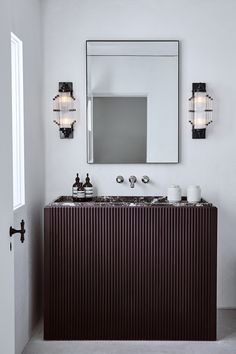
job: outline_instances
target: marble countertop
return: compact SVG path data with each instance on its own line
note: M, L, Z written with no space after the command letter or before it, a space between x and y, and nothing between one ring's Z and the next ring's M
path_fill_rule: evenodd
M63 206L72 207L96 207L100 206L104 207L121 206L127 207L148 206L148 207L155 206L162 206L185 207L209 207L213 206L212 203L207 202L203 198L199 203L188 203L186 197L182 197L181 201L176 203L168 202L167 197L155 196L106 196L94 197L90 200L86 200L86 199L82 201L77 198L73 198L72 196L62 196L47 205L47 207L65 207Z

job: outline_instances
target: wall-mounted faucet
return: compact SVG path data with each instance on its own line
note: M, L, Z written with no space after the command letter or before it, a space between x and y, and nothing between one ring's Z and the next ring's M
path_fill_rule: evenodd
M136 184L137 180L136 176L133 175L129 177L130 187L133 188L135 187L135 182ZM150 178L146 175L144 175L141 179L141 181L145 184L149 183L150 182ZM116 182L120 184L124 182L124 177L120 175L119 174L116 178Z
M135 184L137 181L137 180L136 176L131 176L129 177L130 187L133 188L134 188Z

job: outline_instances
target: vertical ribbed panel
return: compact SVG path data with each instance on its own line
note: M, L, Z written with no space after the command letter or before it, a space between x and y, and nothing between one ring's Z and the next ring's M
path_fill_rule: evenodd
M169 207L165 206L149 207L126 207L122 206L102 207L51 207L45 208L45 237L44 338L58 340L212 340L216 340L216 268L217 246L217 209L213 207Z

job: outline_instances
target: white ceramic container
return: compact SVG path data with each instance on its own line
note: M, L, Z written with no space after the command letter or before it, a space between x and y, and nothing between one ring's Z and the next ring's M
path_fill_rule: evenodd
M171 185L168 189L168 193L167 197L168 201L173 203L178 202L182 201L181 200L182 193L181 192L181 188L177 185Z
M187 188L187 201L190 203L196 203L200 201L201 201L201 188L197 185L192 185Z

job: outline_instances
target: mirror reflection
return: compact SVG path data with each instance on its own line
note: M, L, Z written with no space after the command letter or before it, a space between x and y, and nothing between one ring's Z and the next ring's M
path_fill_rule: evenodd
M178 41L87 41L87 149L88 163L178 163Z

